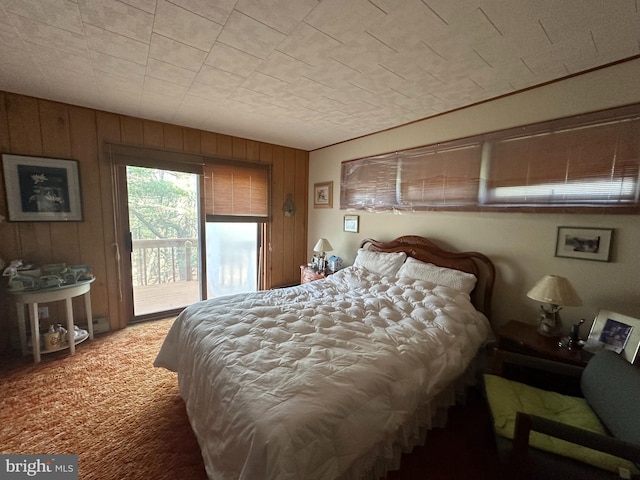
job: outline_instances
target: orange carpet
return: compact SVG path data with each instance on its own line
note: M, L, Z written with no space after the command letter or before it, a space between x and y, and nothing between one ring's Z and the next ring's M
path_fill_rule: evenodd
M86 341L78 346L74 357L62 352L43 356L41 364L33 364L30 356L4 363L0 372L0 452L22 454L79 454L79 479L114 480L137 479L176 479L205 480L206 476L199 448L189 425L183 402L179 395L176 374L153 367L152 363L173 319L140 324Z

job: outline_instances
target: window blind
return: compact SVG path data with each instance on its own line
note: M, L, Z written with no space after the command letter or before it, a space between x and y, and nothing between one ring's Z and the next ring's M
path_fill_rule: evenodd
M396 186L398 175L398 168L397 154L390 154L343 163L341 170L341 208L372 209L387 209L397 205L397 197Z
M640 117L620 119L555 131L549 131L528 136L495 141L491 146L487 179L485 204L528 205L553 205L598 206L609 204L630 204L638 202L638 179L640 172Z
M204 167L204 199L205 215L255 217L266 218L269 214L269 169L267 165L238 162L216 162L214 163L206 163Z
M400 204L417 207L422 206L446 205L450 206L473 205L477 204L477 197L481 156L481 145L477 143L467 145L413 150L401 159Z
M481 159L481 146L479 142L468 144L455 143L445 146L437 146L414 149L342 163L341 208L370 209L374 210L391 208L418 209L445 205L449 206L476 205Z
M491 210L495 211L520 210L532 212L547 211L560 207L566 212L586 212L593 208L609 207L611 213L640 213L640 104L545 122L388 154L342 162L341 209L404 210Z

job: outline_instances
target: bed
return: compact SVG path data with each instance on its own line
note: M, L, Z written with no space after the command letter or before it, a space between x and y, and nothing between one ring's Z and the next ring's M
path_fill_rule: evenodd
M177 372L180 392L185 402L190 423L197 438L209 478L217 480L234 479L313 480L380 478L390 469L397 468L401 453L422 442L428 429L446 422L446 410L474 379L475 359L492 337L489 321L494 268L490 260L479 252L450 252L419 236L403 236L386 243L367 238L360 244L354 264L320 280L293 287L216 298L191 305L178 316L164 341L153 365Z

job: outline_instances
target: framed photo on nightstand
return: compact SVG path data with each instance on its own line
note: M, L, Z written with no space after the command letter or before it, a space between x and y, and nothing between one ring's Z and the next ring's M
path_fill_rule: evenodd
M621 355L628 361L633 364L640 361L639 351L640 343L640 319L637 319L606 310L600 310L596 318L593 323L589 336L583 348L587 351L594 353L600 350L605 349L612 350Z

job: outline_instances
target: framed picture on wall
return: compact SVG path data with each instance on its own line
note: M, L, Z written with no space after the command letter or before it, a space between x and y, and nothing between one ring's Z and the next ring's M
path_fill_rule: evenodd
M344 231L346 232L359 233L359 215L344 215Z
M82 221L82 216L80 186L78 170L78 163L74 160L59 159L2 154L9 221Z
M580 259L608 262L610 258L610 254L612 242L613 229L573 227L558 227L555 256Z
M333 181L329 182L315 183L314 185L314 208L332 208L333 204Z

